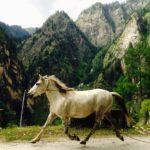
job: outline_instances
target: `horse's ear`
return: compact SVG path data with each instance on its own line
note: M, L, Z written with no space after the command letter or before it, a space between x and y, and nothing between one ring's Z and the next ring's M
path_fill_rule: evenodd
M39 73L39 78L43 78L42 77Z
M43 76L44 79L47 79L48 77L48 75Z
M43 76L39 74L39 78L42 80L44 80L44 77Z

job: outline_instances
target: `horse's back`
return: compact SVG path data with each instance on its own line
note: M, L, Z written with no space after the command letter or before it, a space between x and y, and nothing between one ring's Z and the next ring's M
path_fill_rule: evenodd
M91 89L93 90L88 90L78 91L74 91L80 94L88 94L101 93L109 93L109 91L102 89Z
M111 95L109 91L102 89L92 89L92 90L78 91L76 91L76 93L82 96L83 95L89 95L87 96L92 95L101 95L101 97L108 97L106 96Z
M102 89L94 89L92 90L78 91L74 91L68 98L68 102L70 102L69 106L70 110L70 114L76 118L82 118L87 116L101 109L103 111L107 110L107 108L111 106L112 102L111 96L110 92Z
M97 106L102 105L107 105L108 102L108 104L111 103L112 99L112 96L110 92L106 90L100 89L93 89L93 90L77 91L75 92L75 96L74 98L78 101L79 98L81 103L83 102L84 103L91 102Z

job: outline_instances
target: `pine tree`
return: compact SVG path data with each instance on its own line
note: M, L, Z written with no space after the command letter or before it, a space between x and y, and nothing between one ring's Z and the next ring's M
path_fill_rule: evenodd
M148 42L142 41L139 43L134 47L130 44L128 51L125 58L126 69L127 71L127 75L137 87L138 91L138 105L140 108L141 102L146 95L146 98L149 94L149 88L148 88L150 85L149 76L150 78L150 48L147 43Z

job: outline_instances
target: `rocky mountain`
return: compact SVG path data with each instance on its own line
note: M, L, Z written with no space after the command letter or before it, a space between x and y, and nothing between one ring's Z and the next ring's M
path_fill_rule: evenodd
M30 27L29 28L25 28L26 31L31 35L35 33L36 31L37 29L38 31L38 28Z
M2 22L0 22L0 25L1 31L2 29L9 38L14 40L14 42L17 41L15 42L20 41L21 41L27 38L28 36L29 38L29 33L24 29L20 26L14 25L10 26Z
M141 9L146 7L146 4L147 6L149 2L150 4L149 0L126 0L128 1L124 4L123 5L124 9L125 9L127 14L130 15L136 10Z
M82 12L81 13L78 18L76 22L77 26L81 29L93 44L100 47L104 46L113 42L122 32L123 31L127 21L129 20L130 16L133 12L137 10L145 7L149 2L149 0L129 0L125 3L120 4L118 1L117 1L113 3L105 5L100 3L97 3Z
M77 26L82 30L92 43L98 46L101 46L101 44L105 45L107 44L106 40L107 41L111 40L111 37L113 37L113 29L109 21L105 15L105 10L103 4L100 3L96 3L96 4L86 10L83 11L80 15L77 21L76 22ZM109 36L107 36L108 34L109 32ZM99 42L100 40L100 44Z
M31 28L26 31L20 27L16 26L9 26L3 23L0 23L0 98L0 109L4 109L6 122L16 119L9 117L16 117L19 121L22 95L25 89L30 87L38 79L38 74L49 75L54 74L70 86L75 86L80 85L79 88L104 88L112 91L121 83L123 87L122 93L128 96L131 90L133 95L140 95L139 92L141 90L142 96L148 98L150 92L149 89L150 82L149 78L150 72L149 56L150 42L150 5L149 0L129 0L125 3L121 4L118 1L108 5L97 3L91 7L83 11L76 22L77 25L73 22L65 12L57 12L48 18L41 28L36 29L35 34L31 33L34 29ZM44 96L41 102L37 100L42 98L40 97L34 102L33 107L34 113L31 122L41 124L44 120L49 111L47 102ZM131 52L132 57L128 58L128 65L126 61L126 57ZM141 80L143 85L141 89L139 80ZM93 44L100 47L98 50ZM134 79L135 85L132 84L132 79ZM124 87L128 91L124 93ZM136 92L133 90L136 85ZM135 61L137 64L133 65ZM136 13L135 10L139 10ZM135 69L135 72L131 71Z
M88 40L86 37L69 17L67 14L61 11L62 12L57 12L48 19L41 28L37 31L21 45L21 50L18 55L18 58L22 61L29 76L30 82L34 81L39 73L44 74L54 74L61 79L71 85L76 85L84 80L86 76L90 69L90 65L93 58L97 50Z
M4 109L5 117L5 121L3 119L3 123L7 120L7 122L10 122L16 120L16 118L15 119L10 117L14 116L13 117L17 117L18 120L19 118L19 117L21 105L20 105L22 100L23 92L25 88L25 74L22 63L17 59L17 56L15 48L15 44L3 29L0 28L0 109Z
M140 41L142 37L141 36L140 29L141 27L139 22L140 18L139 18L138 14L134 13L130 21L127 24L125 28L125 29L121 35L109 49L106 54L103 61L103 68L109 72L108 70L110 70L111 73L111 69L115 69L113 70L116 71L116 74L115 72L114 77L112 75L111 79L116 78L117 78L117 73L117 71L119 76L119 74L120 68L124 74L125 72L125 70L124 57L127 52L129 45L132 44L134 46Z
M125 62L125 58L128 53L129 49L130 46L135 47L140 43L141 44L143 48L139 48L142 49L147 49L143 47L146 45L146 47L150 46L150 34L149 29L150 23L149 18L150 20L150 5L147 5L147 8L146 8L142 10L138 13L134 13L131 17L131 18L126 25L126 26L120 37L113 43L107 51L105 57L104 55L103 64L98 78L95 82L95 87L100 86L105 82L107 86L109 83L109 87L111 87L115 86L116 82L119 78L121 75L125 75L127 74L127 70L126 68L127 66ZM147 57L145 53L143 57ZM144 69L147 66L143 66ZM144 60L142 62L144 65Z

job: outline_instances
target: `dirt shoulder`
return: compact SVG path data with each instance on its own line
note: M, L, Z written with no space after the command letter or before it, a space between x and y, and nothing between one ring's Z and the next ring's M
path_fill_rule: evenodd
M41 141L35 144L32 144L28 142L21 142L23 141L17 142L0 142L0 150L78 150L76 149L81 150L85 149L88 150L149 150L150 148L150 143L146 143L149 142L150 142L150 136L148 137L147 137L136 136L132 137L138 140L135 140L125 136L125 141L123 142L118 139L114 137L104 138L105 137L97 138L91 138L87 144L86 146L80 145L79 142L73 141L71 141L67 139L58 139L57 141L53 142L51 142ZM140 142L142 141L146 141L144 142ZM140 139L141 141L139 141Z

